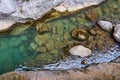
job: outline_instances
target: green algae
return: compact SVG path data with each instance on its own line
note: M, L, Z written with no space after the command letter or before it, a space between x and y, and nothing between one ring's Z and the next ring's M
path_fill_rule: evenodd
M21 64L27 66L31 67L32 66L40 66L58 61L60 58L64 56L63 52L63 48L67 45L76 42L70 35L73 29L78 28L86 29L87 31L91 29L98 19L99 20L107 20L112 21L119 20L120 18L120 11L119 7L120 1L118 0L109 0L95 7L91 7L87 9L81 11L77 13L68 15L68 16L61 17L54 19L55 18L49 19L42 23L45 24L49 29L49 31L45 32L42 34L36 31L35 27L31 27L27 25L21 25L15 26L15 27L11 32L10 34L4 35L0 35L0 74L13 70ZM87 15L91 13L95 12L92 18Z

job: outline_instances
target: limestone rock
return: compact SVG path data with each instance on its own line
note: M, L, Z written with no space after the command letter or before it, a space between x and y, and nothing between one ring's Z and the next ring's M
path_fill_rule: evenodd
M64 1L65 0L28 0L27 2L24 0L0 0L0 19L4 19L3 18L5 19L12 20L14 21L23 23L28 21L32 19L36 19L35 20L42 17L47 13L54 7Z
M114 31L113 35L116 40L116 41L120 42L120 24L116 24L115 28L114 26Z
M0 0L1 1L0 6L0 13L9 13L10 13L8 17L4 16L5 18L8 18L12 20L14 19L15 21L19 21L19 22L31 19L36 19L41 18L44 14L48 13L51 9L55 8L58 11L63 12L68 10L69 12L84 8L92 5L97 5L103 1L105 0L69 0L71 1L67 0L30 0L26 2L26 1L14 0L15 1L11 0ZM1 15L1 14L0 15L0 18L2 18L4 14Z
M16 3L12 0L0 0L0 14L10 14L16 11Z
M17 3L18 7L16 11L16 12L11 15L13 17L17 17L21 19L28 19L26 18L36 19L41 18L44 14L48 13L51 9L63 1L64 0L30 0L27 2L21 2L20 4L18 0Z
M17 22L24 23L30 20L35 20L39 18L41 18L52 9L55 8L56 10L61 12L68 11L70 12L73 11L87 7L92 5L96 5L102 2L103 1L105 0L30 0L26 2L27 1L21 0L0 0L0 18L1 20L5 19L15 22L13 21Z
M91 50L81 45L78 45L73 47L69 50L70 54L82 57L84 57L88 56L92 54Z
M78 10L92 5L97 5L103 1L105 0L65 0L65 1L56 7L54 9L60 12L70 11L68 12L70 12Z
M53 8L56 10L60 12L65 12L67 10L66 7L65 7L61 5L60 6Z
M2 32L7 30L16 22L14 21L10 21L4 20L0 20L0 32Z
M113 26L111 22L107 21L98 21L98 24L103 30L108 31L112 30Z

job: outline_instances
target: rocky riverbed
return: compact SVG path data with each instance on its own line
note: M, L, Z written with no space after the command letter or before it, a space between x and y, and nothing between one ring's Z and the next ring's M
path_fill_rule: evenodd
M84 68L93 64L97 64L106 62L110 62L120 56L120 48L119 44L120 40L120 16L118 15L120 12L119 6L120 2L119 0L113 1L110 0L103 2L105 0L95 0L94 2L91 0L86 0L87 2L81 0L76 1L78 0L72 0L68 3L67 4L68 0L63 1L58 0L60 1L54 0L53 2L45 0L41 0L33 1L35 0L30 0L30 2L28 1L13 1L14 4L18 4L19 6L19 10L21 11L18 11L18 7L17 5L11 8L10 9L10 15L8 12L4 13L3 13L1 8L0 14L1 22L0 22L2 26L1 28L0 43L0 50L2 53L2 55L0 59L0 73L4 73L13 70L20 72L18 71L25 71L34 70L34 71L43 69L48 70L62 70L78 68ZM46 6L42 6L36 9L36 6L31 9L31 11L28 9L34 4L30 4L31 2L35 3L34 5L40 6L41 5L37 3L51 4L52 2L52 5L47 5L47 10ZM95 6L87 7L91 5L96 5L99 4L98 6ZM73 7L75 4L75 2L79 3L75 5L78 7ZM40 10L46 11L40 14ZM21 21L24 22L29 21L26 23L21 23ZM48 14L44 16L43 16L46 12ZM7 17L2 15L7 14ZM30 12L34 11L35 8L35 13ZM50 10L54 8L56 10ZM40 9L43 7L45 7L46 8ZM16 25L16 22L20 22L18 23ZM85 5L88 4L89 2L89 5ZM12 26L10 25L15 24ZM27 5L26 7L24 6ZM86 7L88 8L83 8ZM40 18L42 19L37 19ZM6 58L7 60L4 59Z

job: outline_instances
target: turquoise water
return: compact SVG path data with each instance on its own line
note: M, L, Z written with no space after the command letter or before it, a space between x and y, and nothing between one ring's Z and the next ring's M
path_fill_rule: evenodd
M30 44L32 41L32 40L35 36L35 32L34 28L29 28L31 29L28 29L18 35L9 35L11 34L5 35L0 35L0 74L3 73L13 70L19 65L24 63L27 59L31 57L31 58L34 57L34 56L36 52L34 52L34 49L33 51L31 47L30 49Z
M103 3L99 6L89 8L81 11L80 13L74 14L60 18L54 20L46 21L45 23L49 26L51 30L49 34L49 32L45 35L39 35L36 31L35 27L30 27L30 28L25 30L18 34L16 34L21 28L17 30L11 34L3 35L1 33L0 38L0 74L15 70L20 64L34 65L35 63L34 58L35 60L36 54L38 54L38 58L42 58L42 60L44 56L46 58L46 55L49 56L48 58L52 58L51 55L52 54L49 54L43 50L40 50L37 52L36 46L39 46L41 49L41 42L45 43L43 42L45 41L51 44L46 45L48 46L49 53L51 53L58 57L58 50L57 52L55 48L51 48L54 46L61 47L61 44L63 48L64 46L64 45L72 41L72 40L70 37L70 32L75 28L86 28L84 29L92 28L96 20L100 20L101 19L111 21L116 21L120 19L120 16L117 14L120 14L120 0L109 0L104 3ZM97 17L95 20L95 21L91 21L87 16L87 14L92 10L94 11L92 12L97 12ZM109 61L105 61L108 62L113 59L114 58L118 57L117 56L115 57L113 56L117 54L115 53L112 57L108 56L112 59L108 59ZM33 46L31 47L30 43L31 44L32 42ZM99 58L99 60L103 59L102 58ZM38 36L37 38L36 40L36 36ZM43 49L44 49L43 45L42 48ZM51 51L51 49L52 49L54 51ZM45 52L46 54L45 56L44 54ZM96 62L97 60L98 58L96 58ZM103 63L106 59L104 59ZM57 50L60 49L59 47ZM46 59L44 60L47 62ZM77 64L79 63L74 62ZM53 39L54 41L54 42L52 41ZM47 38L48 37L49 37L49 39ZM94 59L93 56L92 58ZM95 62L94 60L93 63ZM41 40L39 40L40 38ZM42 54L40 54L41 52ZM118 56L120 56L119 54ZM41 38L42 36L42 39ZM58 43L60 44L57 44ZM104 55L103 56L104 58ZM43 57L40 57L41 56ZM39 59L38 60L39 62ZM79 62L80 64L80 61ZM46 36L47 35L47 37Z

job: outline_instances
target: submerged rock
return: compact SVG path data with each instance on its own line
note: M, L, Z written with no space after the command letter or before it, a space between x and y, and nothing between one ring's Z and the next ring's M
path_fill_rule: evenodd
M78 40L82 40L83 41L89 39L89 34L87 33L88 32L83 29L74 29L72 32L71 36L75 39Z
M43 54L38 54L35 58L36 64L39 66L46 64L53 63L54 62L54 58L51 54L47 53L41 53Z
M111 31L113 27L112 23L108 21L98 21L98 23L97 23L103 30L107 31Z
M90 49L85 47L81 45L78 45L73 47L69 50L70 54L82 57L85 57L91 55L92 53Z
M116 41L120 42L120 24L116 24L115 28L114 26L114 31L113 35L116 40Z
M96 7L92 9L88 9L86 12L86 17L91 21L95 23L97 22L95 21L97 21L103 17L103 15L102 11L100 7Z
M46 25L42 23L38 23L36 26L37 31L41 34L45 34L44 33L49 31L49 27Z

